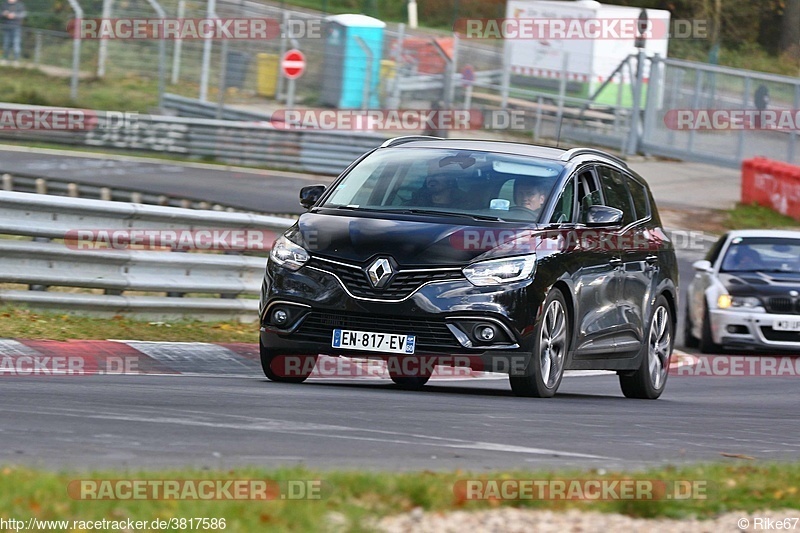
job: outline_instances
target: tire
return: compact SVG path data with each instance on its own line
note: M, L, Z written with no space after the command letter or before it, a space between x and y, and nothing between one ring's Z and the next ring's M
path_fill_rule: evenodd
M645 342L641 355L641 363L639 368L631 374L619 374L619 380L621 389L625 397L643 399L657 399L663 393L669 373L669 366L674 345L674 327L672 313L665 297L661 295L657 299L649 319Z
M427 383L431 376L417 376L411 377L395 375L390 375L390 377L395 384L400 388L407 390L419 390Z
M718 353L722 351L721 345L714 343L711 331L711 325L710 314L707 303L704 307L703 322L701 330L702 330L702 335L699 343L700 351L703 353Z
M308 378L312 371L317 359L317 355L303 355L281 356L268 349L259 341L261 365L265 376L271 381L282 383L302 383ZM278 369L282 365L287 365L286 360L282 359L284 357L298 358L298 361L292 361L294 368L298 368L300 372L292 372L292 376L286 376L286 372L282 372Z
M407 390L419 390L427 383L431 376L425 364L421 364L420 361L424 361L424 357L420 359L409 360L413 363L411 368L402 363L410 361L402 358L390 358L387 362L390 378L398 387ZM430 368L431 372L434 369Z
M562 380L568 353L571 327L564 297L560 290L552 289L545 301L541 318L534 331L535 339L533 349L527 366L521 375L510 374L509 378L511 387L515 395L527 397L548 398L554 396Z
M692 330L693 324L692 326L691 318L689 312L689 306L687 302L684 323L684 346L688 348L692 348L694 349L699 347L700 341L693 335Z

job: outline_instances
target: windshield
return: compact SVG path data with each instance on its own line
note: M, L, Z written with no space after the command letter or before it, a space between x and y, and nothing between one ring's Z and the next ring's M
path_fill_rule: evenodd
M785 272L800 273L800 239L780 238L743 238L739 237L732 240L723 260L721 271L726 272L745 272L752 271Z
M336 187L323 207L412 212L432 212L481 217L494 217L507 221L538 221L564 167L552 161L526 157L475 151L417 148L390 148L376 151L356 166Z

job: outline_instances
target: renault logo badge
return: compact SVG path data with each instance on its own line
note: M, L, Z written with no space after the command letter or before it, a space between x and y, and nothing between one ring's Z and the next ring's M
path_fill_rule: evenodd
M371 283L374 288L382 288L387 284L393 273L393 272L390 262L385 258L379 258L373 262L371 266L366 270Z

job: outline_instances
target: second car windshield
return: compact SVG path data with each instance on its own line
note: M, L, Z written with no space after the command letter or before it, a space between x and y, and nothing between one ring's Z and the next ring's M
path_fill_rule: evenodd
M538 221L564 167L552 161L527 157L476 151L420 148L391 148L376 151L361 162L340 182L323 207L347 207L353 209L422 212L430 211L486 217L494 217L508 221Z
M772 238L739 238L734 239L728 249L723 260L721 271L731 272L754 271L787 272L800 273L800 239Z

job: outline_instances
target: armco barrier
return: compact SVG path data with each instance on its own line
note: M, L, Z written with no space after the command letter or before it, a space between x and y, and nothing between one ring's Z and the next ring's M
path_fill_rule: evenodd
M127 121L121 113L98 111L87 111L92 127L74 131L59 131L51 129L15 129L0 127L0 139L12 139L73 145L175 154L193 158L209 158L226 163L286 169L326 175L338 175L355 159L380 145L388 138L384 135L351 131L287 130L276 128L267 120L220 120L150 115L129 115ZM51 111L58 108L0 103L0 109L13 111Z
M200 319L256 319L259 295L266 260L262 251L261 256L215 253L188 253L135 249L86 250L60 241L78 230L169 230L195 232L206 230L252 230L264 236L264 245L271 246L271 238L283 232L293 222L287 219L248 214L208 211L0 191L0 235L14 237L0 239L0 283L25 285L36 288L59 287L72 291L0 289L0 303L23 304L33 307L88 312L105 315L128 314L134 316L168 318L187 316ZM179 297L183 293L207 295L205 297ZM95 289L91 293L79 289Z
M742 182L741 199L744 204L757 203L800 221L800 167L763 158L754 158L742 162Z

